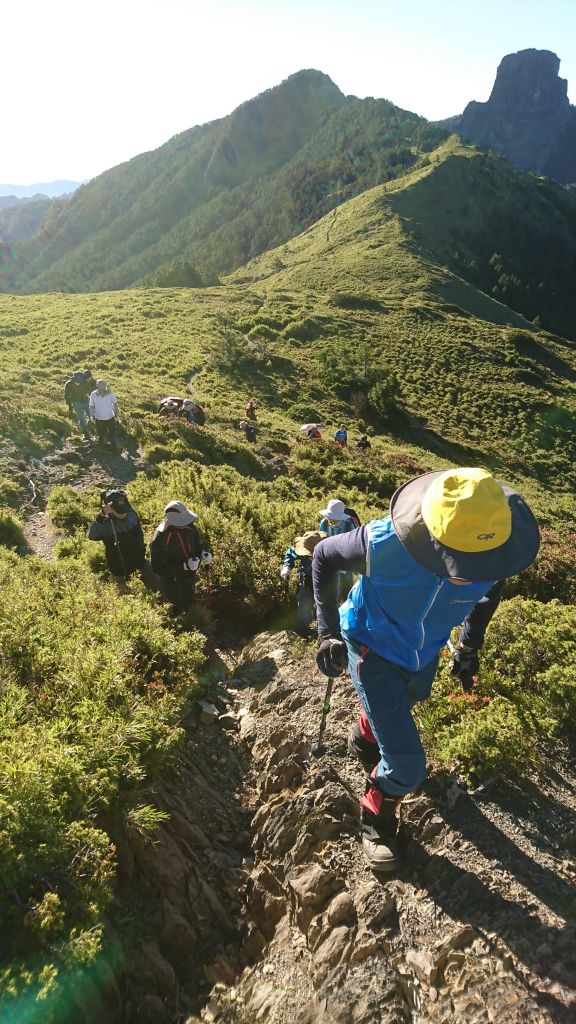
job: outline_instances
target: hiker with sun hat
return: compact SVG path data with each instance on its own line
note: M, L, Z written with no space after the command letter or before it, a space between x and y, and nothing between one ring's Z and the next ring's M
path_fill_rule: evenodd
M313 574L319 638L316 664L329 677L340 675L346 665L363 708L360 718L349 738L349 748L360 760L367 774L366 790L360 801L363 849L369 866L378 873L394 870L398 863L396 810L402 798L421 784L426 776L426 758L410 708L429 696L440 653L455 626L463 623L451 666L452 674L469 690L479 666L478 651L501 596L505 578L525 570L536 558L540 541L537 521L521 496L480 468L460 468L424 474L404 484L393 495L388 516L319 543L314 551ZM338 581L342 570L361 574L344 605L338 609Z
M296 568L297 578L297 610L299 630L303 635L308 635L314 614L314 603L312 579L312 557L315 546L327 535L323 531L306 531L302 536L295 537L293 544L286 550L280 571L280 576L286 585L287 591L291 571Z
M185 611L195 601L196 574L201 564L208 568L212 561L212 554L203 548L199 532L195 524L198 516L179 500L172 500L165 506L163 519L157 527L150 544L152 569L161 579L165 595L172 605L175 614Z

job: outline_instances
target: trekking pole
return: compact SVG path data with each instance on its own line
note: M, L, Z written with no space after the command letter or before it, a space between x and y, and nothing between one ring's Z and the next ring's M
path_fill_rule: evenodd
M128 579L128 574L126 570L126 567L122 553L113 519L110 515L109 518L111 526L114 539L114 544L117 550L124 577Z
M311 752L313 757L321 757L326 751L326 746L322 741L326 726L327 715L330 709L330 701L333 687L334 679L329 677L327 683L324 699L322 706L322 714L317 741L311 745Z

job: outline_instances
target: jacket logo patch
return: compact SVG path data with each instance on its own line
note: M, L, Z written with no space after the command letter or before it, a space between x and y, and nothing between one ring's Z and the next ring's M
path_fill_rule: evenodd
M485 533L487 534L483 534L477 535L476 539L483 540L487 540L492 539L495 535L495 533Z

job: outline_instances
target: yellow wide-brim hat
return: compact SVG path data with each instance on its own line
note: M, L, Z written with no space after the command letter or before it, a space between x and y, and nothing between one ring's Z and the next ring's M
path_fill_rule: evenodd
M397 490L391 500L390 513L396 534L415 561L438 576L477 581L492 581L516 574L526 568L534 561L541 543L538 525L530 509L521 496L504 484L497 482L486 470L474 468L456 468L446 471L428 473L409 481Z

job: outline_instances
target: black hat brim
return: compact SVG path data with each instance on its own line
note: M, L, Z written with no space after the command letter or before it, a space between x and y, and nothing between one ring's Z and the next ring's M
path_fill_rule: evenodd
M415 561L436 575L444 577L465 579L474 582L491 581L515 575L531 565L536 557L540 544L539 527L533 514L520 495L505 484L499 483L506 496L512 517L512 525L510 537L504 544L490 551L476 552L463 552L447 547L433 537L422 518L421 507L425 493L436 478L442 475L444 470L425 474L407 482L395 492L391 500L390 513L395 532L401 542Z

